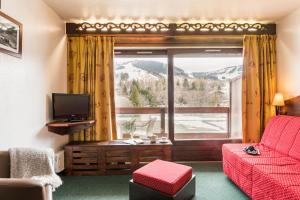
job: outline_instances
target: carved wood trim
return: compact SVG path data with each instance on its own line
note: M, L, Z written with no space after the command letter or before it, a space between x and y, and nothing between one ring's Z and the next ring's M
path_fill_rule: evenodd
M163 35L168 36L191 35L234 35L257 34L276 34L276 24L266 24L256 23L252 24L248 23L185 23L178 24L174 23L167 24L163 23L111 23L91 23L86 22L82 23L66 23L66 33L69 35L99 34L108 35Z

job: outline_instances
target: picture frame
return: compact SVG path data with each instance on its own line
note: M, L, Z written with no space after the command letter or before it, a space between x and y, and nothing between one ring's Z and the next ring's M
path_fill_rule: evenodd
M0 11L0 53L4 53L13 56L20 58L21 58L22 54L22 38L23 26L21 23L9 16Z

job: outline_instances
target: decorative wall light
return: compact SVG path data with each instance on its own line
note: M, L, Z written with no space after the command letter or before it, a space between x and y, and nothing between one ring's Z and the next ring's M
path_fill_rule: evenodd
M225 35L232 35L255 34L276 34L276 24L266 24L256 23L252 24L248 23L207 23L183 23L179 24L173 23L168 24L162 23L143 23L145 24L137 23L96 23L92 24L92 23L85 22L80 24L72 23L67 23L66 26L67 34L71 35L74 34L148 34L171 35Z

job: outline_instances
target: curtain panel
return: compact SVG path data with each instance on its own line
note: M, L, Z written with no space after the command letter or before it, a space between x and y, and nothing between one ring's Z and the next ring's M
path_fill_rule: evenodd
M276 91L276 36L272 35L245 35L243 43L244 47L244 63L242 89L242 112L243 142L248 143L255 143L260 141L264 129L270 118L275 115L275 109L272 105L272 101Z
M86 93L90 95L90 118L96 120L95 126L91 128L69 136L71 141L100 141L116 139L116 118L115 114L114 91L113 58L114 41L112 37L94 36L82 36L78 37L68 37L68 58L67 69L68 93Z

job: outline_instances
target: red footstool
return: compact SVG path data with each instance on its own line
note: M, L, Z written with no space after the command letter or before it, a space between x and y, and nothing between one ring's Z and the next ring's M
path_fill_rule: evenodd
M129 184L129 200L144 200L149 199L153 200L157 199L162 200L182 200L191 199L195 194L195 177L192 173L192 168L188 166L160 160L156 160L152 162L137 170L133 174L133 178Z

